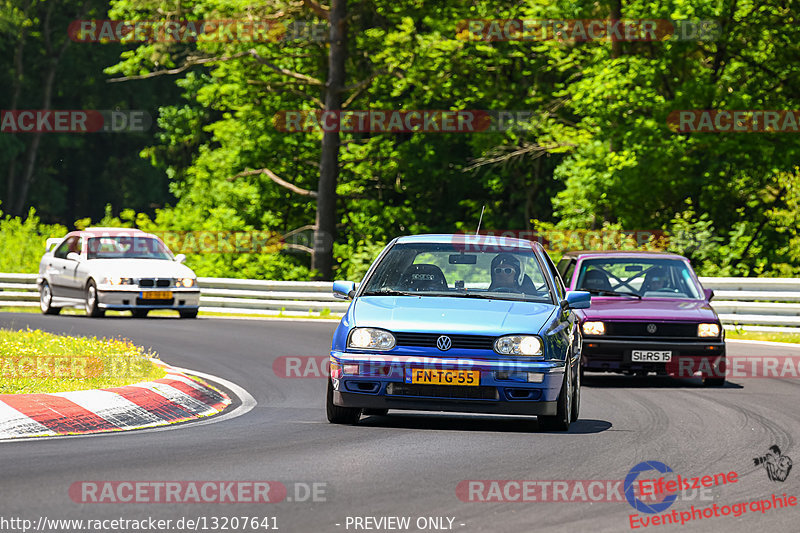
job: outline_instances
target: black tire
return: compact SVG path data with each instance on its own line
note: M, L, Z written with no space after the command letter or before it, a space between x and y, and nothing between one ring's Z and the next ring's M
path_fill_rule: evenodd
M539 428L546 431L568 431L572 418L572 389L571 385L572 379L572 369L568 366L566 370L557 402L557 414L549 416L538 416Z
M354 425L358 423L362 410L359 408L352 408L336 406L333 402L333 388L331 380L328 379L327 399L326 404L327 419L330 423Z
M708 387L722 387L725 385L726 379L724 378L703 378L703 386Z
M362 414L366 416L386 416L388 413L388 409L363 409Z
M148 314L149 310L145 309L133 309L132 311L131 309L132 316L135 318L146 318Z
M180 318L187 318L192 319L197 318L198 314L198 309L193 309L195 310L183 310L179 311Z
M576 380L573 393L573 398L571 416L571 422L575 422L579 419L580 403L581 386L582 376L582 371L579 369L576 373Z
M87 285L86 290L86 295L85 308L87 316L95 318L105 316L105 311L99 308L97 304L97 296L96 285L94 281L90 280Z
M52 292L48 284L45 280L42 284L40 288L40 309L43 314L48 315L59 315L61 308L52 306Z

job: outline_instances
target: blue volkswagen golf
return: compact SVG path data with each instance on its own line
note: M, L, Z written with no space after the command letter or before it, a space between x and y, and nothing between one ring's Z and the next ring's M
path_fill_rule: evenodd
M334 296L353 300L333 336L327 398L327 416L330 423L357 424L361 415L384 415L390 409L536 415L542 429L564 431L578 418L580 395L580 362L582 342L574 309L590 307L590 295L586 292L567 292L555 267L541 245L527 240L456 234L398 237L388 244L371 266L358 288L350 281L336 281L333 286Z

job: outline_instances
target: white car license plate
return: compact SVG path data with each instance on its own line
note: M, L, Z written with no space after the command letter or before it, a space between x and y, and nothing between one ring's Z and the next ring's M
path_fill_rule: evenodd
M172 299L172 291L143 291L141 294L141 299Z
M632 362L671 362L672 351L643 350L632 350Z

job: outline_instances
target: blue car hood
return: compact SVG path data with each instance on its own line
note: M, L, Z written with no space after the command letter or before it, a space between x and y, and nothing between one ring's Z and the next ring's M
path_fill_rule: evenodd
M509 333L538 333L556 309L555 305L542 303L467 298L398 296L364 296L356 300L352 314L356 327L377 327L395 331L446 333L458 333L482 335L495 335Z

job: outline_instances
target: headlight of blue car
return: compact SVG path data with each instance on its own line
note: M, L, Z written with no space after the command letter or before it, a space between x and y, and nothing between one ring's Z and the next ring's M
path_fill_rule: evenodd
M385 351L394 348L396 341L394 335L390 332L385 330L374 328L354 328L350 333L348 344L349 348L378 350Z
M501 355L536 356L542 355L542 343L538 337L529 335L509 335L498 338L495 342L494 347L495 351Z

